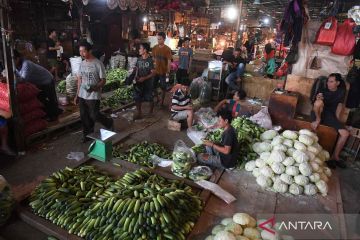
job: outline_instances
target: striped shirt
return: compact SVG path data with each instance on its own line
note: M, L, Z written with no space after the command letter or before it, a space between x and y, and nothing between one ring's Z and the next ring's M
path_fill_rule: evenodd
M183 110L174 110L173 106L179 106L183 107L188 105L191 104L191 100L190 95L186 94L186 95L183 93L181 89L177 89L172 98L172 105L171 112L174 114Z

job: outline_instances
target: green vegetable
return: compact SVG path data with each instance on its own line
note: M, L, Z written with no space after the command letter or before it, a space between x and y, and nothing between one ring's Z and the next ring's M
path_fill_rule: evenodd
M74 234L86 239L186 239L187 234L191 231L201 212L203 204L199 197L194 194L191 188L180 181L174 180L169 180L142 169L128 173L115 181L105 174L99 172L92 166L84 166L76 169L66 168L55 173L38 185L30 197L30 205L35 214L45 218L57 225L67 230L70 234Z
M117 69L112 69L107 71L106 74L106 80L107 84L118 81L122 84L124 83L127 76L127 70L119 68L115 68Z
M9 218L10 218L12 211L14 207L15 202L12 195L11 191L5 179L0 175L0 226L4 225Z
M107 107L114 108L124 103L125 102L130 102L133 98L133 87L131 86L127 86L129 87L122 87L115 90L111 96L101 101L101 106L103 107Z
M187 152L174 151L172 155L173 161L173 163L171 169L174 174L180 177L188 177L188 173L190 172L193 162L193 160L190 154Z
M195 154L204 153L206 152L206 149L204 145L200 144L199 145L195 145L192 147L192 151L193 150Z
M191 171L189 173L189 178L193 180L193 181L206 180L210 178L212 174L212 170L209 167L205 166L198 166L191 169Z
M57 92L63 94L67 93L66 92L66 80L61 80L58 85L57 88Z

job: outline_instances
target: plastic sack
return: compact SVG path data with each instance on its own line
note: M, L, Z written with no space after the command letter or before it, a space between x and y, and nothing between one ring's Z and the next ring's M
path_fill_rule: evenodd
M31 112L43 107L42 103L36 98L33 98L33 99L26 103L21 103L19 107L20 114L23 115L24 115Z
M66 93L69 98L74 98L77 92L77 77L75 75L69 74L66 78Z
M37 119L32 121L31 121L26 124L24 130L24 134L26 137L38 132L42 131L43 130L47 127L47 121L46 121L42 119Z
M334 44L337 33L338 23L336 18L334 17L330 17L324 21L320 27L317 33L315 43L322 45L325 45L330 46Z
M150 157L150 161L152 162L154 166L167 167L171 166L173 162L173 161L169 159L165 159L160 157L156 155L151 155Z
M83 152L70 152L67 156L66 158L70 160L80 161L85 158L83 157L85 156Z
M182 140L178 140L175 144L172 156L173 160L173 163L171 169L174 174L180 177L187 177L189 172L190 172L192 166L196 161L196 156L192 149L186 146L186 145Z
M346 19L343 24L340 25L337 32L335 41L331 49L332 53L340 55L347 56L352 55L354 52L356 43L356 39L354 34L353 32L353 28L356 24L355 23L352 19Z
M196 116L205 128L210 128L216 125L218 121L218 118L212 108L208 107L209 108L202 108L198 110L195 114Z
M203 131L198 131L192 128L188 128L187 131L187 136L191 139L194 144L202 144L202 139L206 137L206 133Z
M35 85L27 82L23 83L18 83L16 87L17 89L17 98L19 102L26 102L31 99L36 98L40 91Z
M272 121L270 115L268 111L268 107L263 107L259 112L254 115L250 117L250 120L255 123L256 123L262 127L266 129L272 129Z
M71 57L70 59L71 71L72 75L76 76L77 75L79 74L79 70L82 60L82 58L80 57Z
M23 115L22 114L22 119L25 124L34 120L39 119L40 119L46 116L46 114L42 109L38 108L39 109L35 109L35 110L30 112Z
M201 88L199 98L201 104L207 103L211 101L212 87L211 82L204 82L204 83Z
M15 204L15 201L12 194L10 187L5 179L1 174L0 177L0 226L4 225L10 217L14 208Z
M198 98L200 94L200 90L204 82L204 79L202 77L198 77L198 78L193 79L190 85L190 94L192 99L196 99Z
M236 201L236 199L233 195L226 191L218 185L214 183L210 182L206 180L199 180L201 181L196 181L196 185L197 184L205 189L209 190L210 191L215 195L224 201L228 204L232 203L232 202Z
M130 76L134 69L136 65L137 61L137 57L128 57L128 63L127 68L128 72L128 76Z
M213 172L208 166L197 166L193 168L192 168L190 172L189 173L189 178L193 180L193 181L206 180L207 180L212 176Z

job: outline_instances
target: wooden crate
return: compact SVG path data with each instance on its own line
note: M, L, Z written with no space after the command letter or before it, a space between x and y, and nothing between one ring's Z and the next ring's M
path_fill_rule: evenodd
M168 120L168 129L174 131L181 131L181 123L173 120Z
M295 117L296 113L296 109L298 104L299 94L297 93L286 93L280 94L272 93L270 97L269 104L269 112L273 121L273 123L283 125L283 122L289 119L293 119Z

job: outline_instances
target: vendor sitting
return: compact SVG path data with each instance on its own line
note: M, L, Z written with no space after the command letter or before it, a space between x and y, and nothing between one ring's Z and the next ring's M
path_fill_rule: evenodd
M345 92L346 90L344 82L342 79L340 74L336 73L329 74L327 81L327 89L322 89L317 93L315 102L314 103L313 111L311 115L313 120L312 124L312 128L315 130L320 123L325 125L336 129L340 135L337 141L335 149L332 156L331 160L326 162L330 168L336 168L336 166L342 168L346 167L345 161L341 160L339 155L347 140L349 136L349 131L345 127L339 120L339 117L342 110L342 106L345 96Z
M198 159L199 163L219 168L235 168L239 155L239 148L238 144L237 137L235 130L231 125L232 117L231 112L223 110L218 113L219 119L219 127L225 131L222 133L221 144L216 144L210 141L206 140L202 143L206 146L207 153L199 154Z
M246 94L245 91L241 90L234 92L232 99L225 99L218 103L218 104L214 109L215 112L219 112L219 110L226 109L232 113L232 117L235 118L239 116L241 107L240 102L240 100L244 100L246 98Z
M172 112L171 119L175 120L176 121L184 120L186 119L187 120L187 124L189 128L192 126L194 113L193 112L193 107L191 103L191 98L189 94L189 87L185 85L180 85L182 86L178 88L173 95L172 99L171 112Z

